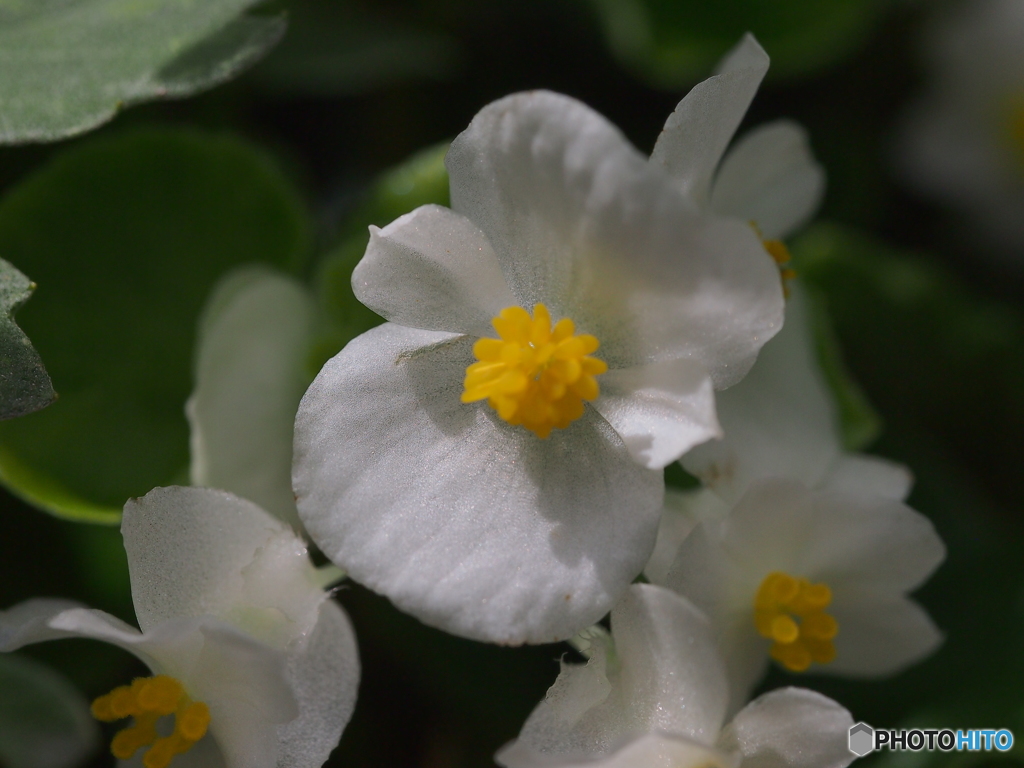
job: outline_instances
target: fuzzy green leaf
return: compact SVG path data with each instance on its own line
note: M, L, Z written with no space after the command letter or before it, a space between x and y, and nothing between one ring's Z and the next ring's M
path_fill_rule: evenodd
M13 312L28 299L35 287L29 279L8 262L0 258L0 420L21 416L38 410L50 404L56 397L51 382L40 357L27 337L13 321Z

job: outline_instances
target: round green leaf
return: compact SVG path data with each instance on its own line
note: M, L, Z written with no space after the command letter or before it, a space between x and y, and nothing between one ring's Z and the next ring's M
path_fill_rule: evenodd
M188 429L183 409L192 387L191 364L197 319L209 290L221 274L242 263L262 262L295 272L308 251L308 221L293 190L263 154L233 138L178 131L151 130L87 142L62 155L0 200L0 251L33 274L41 287L18 318L44 357L61 399L45 411L0 425L0 480L23 499L57 515L97 522L116 522L126 499L160 485L187 481Z

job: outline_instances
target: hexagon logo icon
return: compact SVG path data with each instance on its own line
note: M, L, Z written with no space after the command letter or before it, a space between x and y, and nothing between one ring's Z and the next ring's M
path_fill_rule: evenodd
M863 722L859 722L849 728L848 739L848 750L859 757L863 757L874 750L874 729L870 726Z

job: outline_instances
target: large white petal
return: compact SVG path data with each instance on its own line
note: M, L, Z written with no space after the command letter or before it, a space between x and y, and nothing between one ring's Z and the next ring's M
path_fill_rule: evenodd
M0 651L13 651L30 644L71 636L66 632L50 628L49 623L52 618L66 611L73 610L89 610L80 604L70 600L43 598L34 598L17 604L6 610L0 612Z
M680 548L695 526L706 519L722 519L731 509L714 492L704 488L685 491L667 488L655 547L644 573L649 582L666 586L665 580L678 554Z
M836 659L829 664L819 668L820 672L863 677L879 677L891 675L925 658L938 648L944 636L922 607L908 597L837 590L829 611L837 620L839 631L835 639Z
M360 301L387 319L405 326L427 330L467 333L476 336L494 336L491 321L501 310L516 303L505 281L493 249L482 231L466 217L438 205L425 205L397 219L382 229L371 226L369 243L365 255L352 274L353 289Z
M691 740L664 733L649 733L630 741L610 754L587 758L579 755L569 757L548 755L530 750L517 741L503 747L495 756L496 763L511 768L738 768L739 760L737 755L726 753Z
M336 603L329 601L322 604L316 628L302 651L290 655L287 675L299 707L299 716L294 720L277 728L280 749L279 768L319 768L337 745L354 709L360 674L359 662L354 633L346 615Z
M246 630L264 641L280 647L311 630L324 597L304 544L289 528L252 503L228 493L206 488L171 487L155 489L141 498L126 503L121 527L131 575L133 600L140 626L147 631L169 620L181 617L215 616Z
M843 453L826 474L820 487L825 490L877 495L898 501L904 501L912 488L914 479L911 471L904 465L877 457L864 454Z
M766 239L780 239L789 235L810 219L818 208L825 191L825 172L812 155L806 130L789 120L779 120L756 128L741 138L726 155L714 179L710 199L710 207L715 213L755 222Z
M742 382L717 395L717 412L725 437L696 447L683 457L682 465L731 503L737 501L754 479L776 476L789 477L815 487L839 458L840 444L837 413L814 353L805 295L795 284L786 308L786 325L760 352L757 362Z
M641 366L609 371L599 377L600 395L593 405L619 434L636 461L651 469L662 469L691 447L722 434L715 413L715 399L711 380L702 367L689 360L677 359L656 362Z
M314 306L311 295L294 280L262 269L247 268L222 280L209 301L199 329L195 388L185 408L191 428L191 482L195 485L225 489L250 500L292 525L299 525L290 483L292 434L295 411L308 382L305 368L312 331Z
M793 565L806 577L851 589L872 590L893 596L910 591L923 583L945 558L945 547L928 518L899 502L875 495L832 492L822 492L813 495L814 515L807 529L806 545Z
M653 547L663 490L662 474L638 467L615 432L591 408L567 429L554 431L546 441L502 421L486 403L462 404L459 399L466 366L472 363L471 338L385 325L358 337L326 365L303 399L297 418L294 482L302 521L323 551L357 580L391 598L399 606L425 622L468 637L506 643L545 642L567 638L601 618L641 569Z
M850 713L836 702L816 692L799 688L784 688L762 695L739 712L723 733L718 745L723 750L738 750L742 755L741 768L845 768L854 758L847 748L847 733L853 722Z
M688 194L701 205L706 203L713 175L726 149L755 95L769 65L769 58L751 34L747 33L740 42L720 63L716 75L694 86L669 117L651 155L651 162L667 169L670 174L679 180Z
M701 214L664 172L629 145L618 130L597 113L573 99L544 91L512 95L485 107L452 145L447 156L453 208L479 225L491 243L513 294L524 308L542 301L556 317L570 317L581 331L595 335L602 345L598 353L613 368L624 368L655 360L686 357L705 367L718 388L734 383L747 371L759 347L781 327L783 305L778 271L748 224Z

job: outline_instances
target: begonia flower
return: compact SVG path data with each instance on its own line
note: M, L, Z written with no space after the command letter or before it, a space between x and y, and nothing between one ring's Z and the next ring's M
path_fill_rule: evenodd
M703 211L674 177L636 151L606 119L571 98L543 91L509 96L483 108L447 153L452 209L424 205L382 229L372 228L366 254L352 275L356 296L390 322L357 338L326 365L305 395L297 416L293 483L303 524L322 550L349 574L427 623L470 638L509 643L563 640L603 616L642 568L654 543L663 489L662 468L695 444L718 434L713 391L742 379L762 344L780 328L783 302L777 268L749 224Z
M927 91L909 110L893 155L899 170L917 189L962 210L979 224L993 246L981 250L1019 261L1020 246L1024 243L1024 6L1017 0L969 0L944 7L925 30L924 45Z
M728 694L725 672L708 621L692 604L669 591L653 585L634 585L612 611L611 636L596 635L587 665L565 665L545 699L529 717L517 739L499 751L495 759L506 768L598 767L721 768L843 768L854 759L847 749L847 732L853 721L848 711L833 701L808 689L788 688L765 694L738 712L731 722L725 724Z
M222 489L248 499L297 530L301 530L291 485L292 446L295 412L310 379L306 369L313 333L314 303L308 291L294 280L264 268L248 267L230 273L217 284L207 303L198 327L195 361L195 386L186 406L191 435L190 484Z
M313 768L323 763L337 743L354 706L359 670L354 636L346 615L326 594L302 542L290 529L251 503L222 491L174 487L157 489L125 505L122 528L131 576L132 597L141 631L108 614L64 600L34 598L0 613L0 650L10 651L31 643L70 637L97 639L117 645L138 657L154 672L95 700L92 711L100 720L113 721L133 716L135 722L115 735L111 749L120 760L141 752L144 768L162 768L167 765L242 768Z
M811 490L795 480L774 478L754 481L734 508L724 517L712 515L699 522L681 544L672 563L656 581L689 599L709 616L728 671L733 710L743 704L773 658L790 672L813 671L857 677L889 676L930 654L941 641L941 634L924 609L907 595L922 584L945 557L945 548L929 520L900 502L875 494Z

